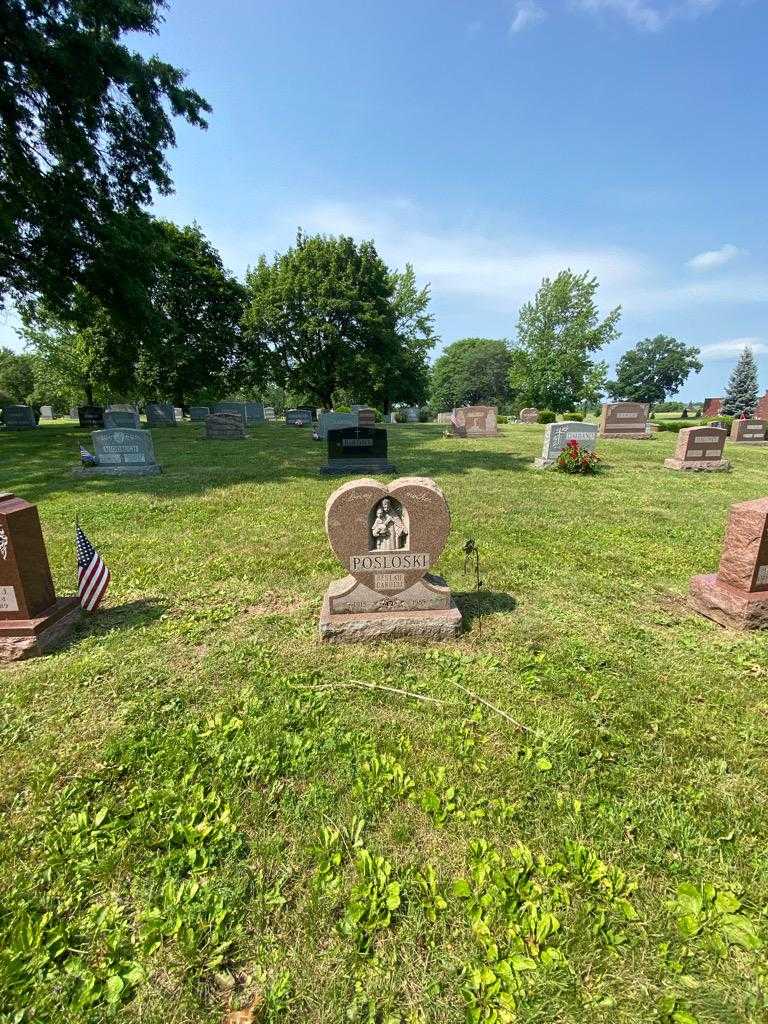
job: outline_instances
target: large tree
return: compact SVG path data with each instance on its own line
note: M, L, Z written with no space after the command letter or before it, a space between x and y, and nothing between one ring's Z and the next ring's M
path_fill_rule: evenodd
M743 412L750 416L754 413L758 400L758 369L752 350L749 346L745 346L740 355L737 363L730 376L721 408L723 414L734 416L740 416Z
M24 404L32 394L34 389L34 362L30 354L16 353L5 347L0 349L0 405L7 404Z
M498 405L507 399L509 394L508 376L512 362L509 346L505 340L482 338L466 338L457 341L446 347L433 366L431 380L431 401L437 408L448 409L463 405L489 403Z
M423 396L426 382L426 350L433 342L427 289L418 290L410 267L401 275L390 272L371 241L355 242L351 237L306 236L299 231L295 245L270 262L263 256L247 276L248 306L244 320L243 356L251 384L257 387L267 380L329 408L335 392L343 390L384 408L394 399Z
M165 151L175 143L172 115L205 128L203 113L210 109L202 97L184 85L184 73L155 56L146 58L128 46L129 33L157 33L165 0L4 0L0 20L0 199L0 296L42 294L52 306L67 301L76 282L82 282L114 312L131 309L129 275L142 269L141 260L124 260L125 230L114 230L114 220L136 214L151 201L153 190L161 194L172 191Z
M700 349L686 345L672 337L660 334L651 339L647 338L623 354L617 365L616 380L607 383L606 389L614 399L647 403L652 405L664 401L667 396L676 394L693 371L698 372L703 368L698 357Z
M77 285L65 310L57 306L51 307L42 299L27 301L21 307L23 325L21 334L35 357L35 391L43 403L49 402L55 395L66 396L70 404L81 404L84 398L88 405L134 390L137 349L134 337L116 326L106 309L83 286Z
M155 226L155 244L151 255L152 281L149 293L150 316L145 336L140 339L136 364L137 389L147 398L159 397L170 400L180 407L201 396L220 395L235 382L235 369L240 341L240 325L244 310L245 288L224 267L218 252L197 225L181 227L166 221L156 221Z
M554 280L544 279L533 301L522 306L517 327L517 341L512 350L512 364L509 376L510 387L517 400L523 403L562 412L572 409L580 402L597 400L604 383L607 367L605 363L594 361L591 356L619 336L618 325L621 309L617 306L601 321L595 299L598 283L588 272L577 274L565 269Z

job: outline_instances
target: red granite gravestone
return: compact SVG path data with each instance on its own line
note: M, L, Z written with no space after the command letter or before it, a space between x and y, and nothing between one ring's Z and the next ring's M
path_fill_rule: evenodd
M731 426L730 441L741 444L764 444L766 439L766 423L762 420L754 418L748 418L744 419L734 419Z
M693 605L698 612L722 625L743 629L757 629L768 628L768 497L734 504L729 511L723 551L717 574L693 576L690 586Z
M599 424L599 437L606 439L624 438L629 439L646 439L650 436L650 432L647 428L649 407L646 403L624 402L603 404Z
M44 653L66 634L81 614L78 597L56 598L36 506L9 493L0 495L0 662L9 662Z
M664 466L668 469L698 471L722 471L730 469L730 464L723 456L723 449L727 435L724 429L706 426L702 427L683 428L679 433L674 457L665 459Z

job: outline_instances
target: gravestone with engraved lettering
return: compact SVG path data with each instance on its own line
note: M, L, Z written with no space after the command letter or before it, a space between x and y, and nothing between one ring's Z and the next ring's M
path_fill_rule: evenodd
M387 454L388 444L387 429L372 427L347 427L339 429L330 429L327 433L327 441L328 463L320 468L321 474L336 475L377 472L396 472L395 468L388 460Z
M25 405L7 405L3 407L3 419L7 430L12 431L18 431L34 429L38 426L33 409L29 406Z
M652 436L648 424L648 405L643 403L627 402L603 404L599 424L598 437L606 439L647 439Z
M139 412L134 408L110 406L104 411L104 425L105 429L140 429L140 424Z
M276 418L275 408L266 406L264 410L265 420L268 422L274 422Z
M243 415L235 412L213 412L205 420L205 440L240 440L248 438Z
M685 471L703 472L724 471L730 469L730 462L723 458L723 450L727 435L726 431L712 426L685 428L679 431L674 457L664 459L664 466L669 469Z
M730 439L731 443L747 445L761 445L766 443L766 425L765 421L759 419L751 418L749 419L734 419L731 426Z
M311 425L313 419L311 410L305 408L301 409L290 409L285 412L285 421L287 425L296 426L304 426Z
M497 406L468 406L454 409L451 420L454 436L469 438L474 437L492 437L498 435L497 420Z
M318 435L320 440L326 440L328 431L332 429L340 429L348 427L356 427L360 425L358 419L358 414L354 412L347 413L331 412L321 412L318 423Z
M124 428L96 430L91 436L97 461L96 466L79 466L74 471L76 476L139 476L158 475L161 471L155 457L152 436L148 430Z
M80 406L77 410L79 425L81 428L93 430L104 428L104 414L105 410L103 406Z
M697 575L691 579L690 588L692 604L697 611L722 625L742 629L768 629L768 497L736 503L730 507L723 548L717 574Z
M147 423L150 428L155 427L175 427L177 423L174 406L167 403L148 403L146 407Z
M542 455L534 461L534 467L539 468L546 468L554 465L562 452L571 441L576 440L580 447L591 452L595 452L597 439L597 425L574 421L565 421L547 424L545 428Z
M461 629L461 616L444 579L432 573L450 532L450 515L444 495L435 482L428 478L404 477L387 486L371 478L346 483L331 495L326 505L325 526L331 547L348 575L332 582L325 594L319 627L322 641L360 641L413 636L432 641L455 637Z
M11 662L47 652L67 634L80 616L80 605L77 597L57 598L52 579L36 506L8 492L0 495L0 662Z
M519 419L521 423L530 424L538 422L538 418L539 412L537 408L533 407L528 407L520 410Z

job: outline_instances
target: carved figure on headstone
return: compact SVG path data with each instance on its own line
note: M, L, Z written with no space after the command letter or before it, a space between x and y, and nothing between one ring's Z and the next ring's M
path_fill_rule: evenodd
M371 530L376 550L393 551L401 549L405 546L408 533L401 514L401 510L396 507L390 498L383 498L376 510L375 517Z

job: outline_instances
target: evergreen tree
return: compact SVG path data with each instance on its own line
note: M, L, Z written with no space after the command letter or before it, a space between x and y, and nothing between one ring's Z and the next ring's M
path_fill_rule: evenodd
M739 416L744 412L751 416L754 412L758 401L758 369L752 350L749 346L745 346L731 375L727 387L721 410L726 415Z

